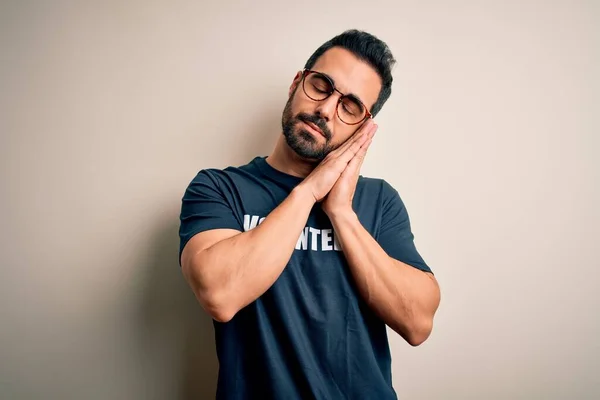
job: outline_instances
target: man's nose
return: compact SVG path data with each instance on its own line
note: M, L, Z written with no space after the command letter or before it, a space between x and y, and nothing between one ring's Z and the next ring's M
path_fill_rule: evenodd
M335 116L337 106L338 102L338 96L334 93L326 99L319 102L315 112L322 118L328 122L333 120Z

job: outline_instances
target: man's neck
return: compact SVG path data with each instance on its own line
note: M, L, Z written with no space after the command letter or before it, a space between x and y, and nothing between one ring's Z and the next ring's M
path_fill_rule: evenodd
M272 153L266 159L267 163L272 167L281 172L294 176L303 178L309 175L318 163L305 160L298 156L287 144L283 135L281 134Z

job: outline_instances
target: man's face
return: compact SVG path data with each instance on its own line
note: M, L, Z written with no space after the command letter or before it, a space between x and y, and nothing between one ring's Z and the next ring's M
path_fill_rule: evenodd
M324 100L320 101L313 100L307 96L302 87L302 76L299 72L290 88L290 95L282 116L282 128L287 144L302 158L318 161L322 160L327 154L345 142L363 124L349 125L341 121L336 114L340 94L336 91ZM360 99L366 108L370 110L377 99L381 88L381 80L375 69L345 49L334 47L323 54L311 69L322 73L330 77L333 81L337 90L346 95L351 94Z

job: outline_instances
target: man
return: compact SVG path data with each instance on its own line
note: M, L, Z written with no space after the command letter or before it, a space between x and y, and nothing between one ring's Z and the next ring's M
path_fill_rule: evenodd
M257 157L245 166L201 170L183 194L180 259L183 273L203 308L213 317L219 366L217 398L238 399L396 399L391 377L391 359L386 330L386 323L414 347L428 338L440 297L437 281L415 247L407 211L396 190L383 180L359 177L360 167L377 128L372 118L391 94L391 67L395 61L386 44L370 34L355 30L342 33L320 47L293 80L282 119L282 134L269 157Z

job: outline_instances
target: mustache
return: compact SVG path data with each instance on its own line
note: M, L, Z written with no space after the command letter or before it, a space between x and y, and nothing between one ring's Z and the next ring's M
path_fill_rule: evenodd
M332 135L330 131L327 126L326 122L321 118L315 115L311 115L306 113L299 113L296 118L301 121L306 123L307 122L313 123L315 125L322 131L328 141L331 139Z

